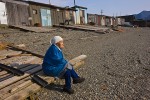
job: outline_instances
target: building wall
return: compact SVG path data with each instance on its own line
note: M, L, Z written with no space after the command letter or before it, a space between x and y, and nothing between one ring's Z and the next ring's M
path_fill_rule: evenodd
M88 23L92 22L96 24L96 18L95 14L87 14L88 18Z
M65 21L69 20L69 24L75 24L75 20L74 13L76 11L69 10L65 10Z
M87 18L88 20L87 15L87 10L85 10L85 24L87 24Z
M76 15L76 24L80 24L80 10L81 9L77 8Z
M87 11L85 9L77 8L76 7L77 12L76 10L76 18L75 16L76 20L76 24L87 24L88 20L87 22L88 18L87 17Z
M32 17L32 21L31 21L33 26L34 25L37 23L40 23L42 26L41 14L40 10L43 9L45 9L50 10L51 15L50 13L51 22L51 26L54 25L64 23L65 19L65 10L63 10L55 8L46 7L38 5L31 5L30 3L30 16ZM33 14L33 10L37 10L37 14Z
M106 20L105 16L101 15L91 14L86 15L88 16L88 24L90 22L94 22L96 24L94 25L101 26L105 26L106 24ZM107 19L108 23L110 23L109 19Z
M34 25L40 23L38 24L42 25L41 19L41 15L40 8L42 7L34 5L30 4L29 10L30 14L31 21L30 22L33 27Z
M105 26L106 25L106 21L104 16L102 16L101 19L101 26Z
M19 2L15 3L16 2L6 2L7 15L8 25L29 25L30 24L28 19L29 17L28 7L30 6L27 5L19 4Z
M63 10L53 9L51 10L52 20L52 25L55 25L60 24L65 22L65 11Z

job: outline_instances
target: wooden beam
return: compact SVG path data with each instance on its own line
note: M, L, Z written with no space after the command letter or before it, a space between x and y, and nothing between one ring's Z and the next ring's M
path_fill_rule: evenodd
M31 78L29 77L26 78L19 81L4 88L0 90L0 94L1 92L0 97L2 98L3 96L3 99L6 98L11 95L17 91L18 91L32 84L31 80L28 80ZM25 65L28 67L23 67L19 68L23 70L21 71L29 70L27 69L34 68L34 65L36 67L38 63L41 63L41 60L40 59L36 59L31 62L29 63L33 63L33 65L29 64ZM38 71L37 75L39 73Z
M24 50L14 46L8 45L7 49L8 48L12 50L20 51L25 52L29 54L33 54L31 55L36 56L40 58L44 58L44 56L42 55L37 54L30 51Z
M21 71L10 66L5 65L0 63L0 68L1 68L7 71L17 75L20 76L24 75L24 72Z
M33 81L29 80L28 81L15 87L10 90L10 93L13 93L28 86L30 86L28 85L33 83L31 82ZM53 80L54 82L54 78L52 77L46 76L42 71L38 73L37 74L37 75L48 82L50 84ZM74 69L76 69L80 66L84 64L84 61L80 61L78 62L74 65ZM9 95L5 96L8 97L8 96Z
M42 70L42 66L38 66L38 67L32 69L28 71L22 76L18 77L19 76L15 76L6 80L2 81L0 85L0 89L1 89L13 83L25 78L29 76L34 73L39 71Z
M41 62L43 60L35 58L35 59L31 59L31 60L30 59L25 62L25 63L31 63L31 64L24 64L19 66L13 66L13 68L19 69L24 72L27 71L39 65L39 64L41 64ZM10 73L7 73L7 71L2 71L2 72L0 72L0 82L7 79L13 77L14 75ZM31 65L31 64L33 64ZM36 61L36 62L35 61ZM35 64L36 63L36 64Z
M0 72L0 77L8 73L8 72L3 70L3 71Z
M12 89L20 85L20 84L27 82L28 80L31 80L31 77L28 77L23 79L0 90L0 92L1 94L0 94L0 98L1 98L0 100L2 99L2 100L8 97L13 94L14 92L10 93L11 89ZM3 99L2 98L3 98Z

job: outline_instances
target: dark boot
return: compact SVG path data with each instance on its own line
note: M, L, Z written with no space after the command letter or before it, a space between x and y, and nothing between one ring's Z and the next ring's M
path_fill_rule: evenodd
M64 86L63 91L68 93L69 94L73 94L74 92L75 91L71 88L69 89L65 87Z
M78 78L74 78L73 80L73 84L81 83L86 79L81 77L80 77Z

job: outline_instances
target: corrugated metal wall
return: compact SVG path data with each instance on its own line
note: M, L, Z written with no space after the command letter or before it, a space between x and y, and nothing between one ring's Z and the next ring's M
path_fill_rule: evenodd
M28 6L27 5L23 5L9 2L6 2L7 13L8 19L8 25L29 25L29 22L28 17L29 19Z

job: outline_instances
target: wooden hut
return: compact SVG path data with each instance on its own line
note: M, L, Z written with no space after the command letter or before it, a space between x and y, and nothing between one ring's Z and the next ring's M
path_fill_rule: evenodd
M36 2L30 1L26 1L30 4L29 5L30 21L31 25L46 26L50 26L58 24L64 24L66 20L72 20L72 23L74 23L74 19L72 15L70 14L73 13L75 10L71 8L68 8L60 7L53 5L47 4Z
M88 23L92 23L91 22L98 26L105 26L106 24L106 16L102 15L94 14L87 14Z
M75 5L77 6L71 7L76 10L75 15L75 24L87 24L87 8L85 7L79 6Z
M88 20L87 21L89 25L91 23L92 25L92 23L96 25L97 25L97 15L95 14L89 14L88 12L87 17Z
M14 25L28 25L30 24L28 19L29 17L28 9L29 5L27 3L17 0L0 0L0 7L1 5L0 10L0 18L1 24Z

